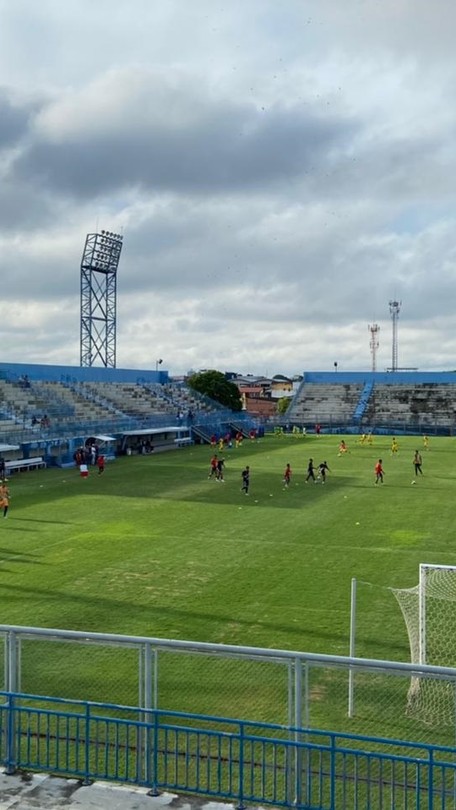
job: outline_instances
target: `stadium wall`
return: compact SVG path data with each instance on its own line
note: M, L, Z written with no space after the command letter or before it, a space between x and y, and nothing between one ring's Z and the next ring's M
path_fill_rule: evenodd
M14 380L27 376L31 382L41 380L52 382L111 382L141 384L146 383L155 383L166 384L169 380L168 371L164 370L156 371L139 369L127 369L96 367L80 367L38 364L6 363L0 363L0 377Z
M436 372L367 372L348 372L335 371L331 372L304 372L304 383L337 384L364 384L368 383L377 384L405 385L432 384L443 384L456 383L456 371Z

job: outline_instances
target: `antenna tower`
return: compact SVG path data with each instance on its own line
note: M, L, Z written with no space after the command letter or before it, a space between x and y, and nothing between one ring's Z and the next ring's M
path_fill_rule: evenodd
M389 301L389 308L392 320L392 364L391 371L394 372L398 370L398 350L397 329L400 310L402 302L398 301Z
M380 330L380 326L373 324L368 326L370 333L371 337L370 342L370 349L372 357L372 372L376 372L376 354L379 347L379 343L378 334Z
M99 361L105 367L116 368L116 318L117 272L124 236L103 230L99 233L87 234L81 264L81 312L80 335L80 367L91 367Z

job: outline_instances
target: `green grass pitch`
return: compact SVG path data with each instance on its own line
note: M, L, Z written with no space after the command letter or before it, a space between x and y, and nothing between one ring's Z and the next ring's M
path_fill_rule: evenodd
M360 446L357 436L346 436L349 453L338 456L339 437L323 435L319 438L271 437L225 451L225 484L208 479L211 447L193 446L175 452L121 458L107 465L103 477L93 469L85 481L75 469L52 469L15 475L10 479L11 503L7 521L0 518L0 623L206 641L348 655L349 645L350 583L355 576L359 584L357 656L409 661L408 642L401 614L392 595L384 586L409 587L416 584L419 562L450 564L456 563L456 541L454 529L455 450L453 438L431 438L429 452L424 451L422 437L400 437L397 457L390 454L391 437L374 437L373 446ZM304 482L309 456L317 463L326 460L331 470L324 485ZM83 698L92 673L110 669L110 664L94 657L85 660L83 685L76 697ZM414 449L422 451L424 475L412 486ZM182 695L168 707L201 710L198 700ZM246 463L251 467L250 496L241 493L241 471ZM381 456L385 470L385 485L374 486L374 464ZM31 691L46 663L34 659L34 675L22 688ZM284 489L281 476L288 461L294 471L289 489ZM178 691L183 674L172 667L170 678ZM235 714L249 713L248 695L244 704L237 699ZM77 656L68 648L68 667L77 666ZM207 693L204 706L207 711L218 707ZM125 663L126 670L136 668L136 661ZM89 698L103 699L89 690Z

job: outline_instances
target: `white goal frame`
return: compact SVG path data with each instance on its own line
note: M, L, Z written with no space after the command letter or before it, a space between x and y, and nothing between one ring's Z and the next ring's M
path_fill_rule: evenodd
M410 659L412 664L454 666L443 661L428 661L428 651L427 622L428 598L441 599L456 602L456 565L448 565L425 563L419 563L419 583L411 588L402 589L389 586L376 586L392 592L398 601L406 627L410 648ZM349 657L356 657L357 594L357 581L355 577L351 579L350 630ZM355 713L354 672L350 667L348 683L348 716L353 717ZM410 614L415 628L415 644L413 640L413 628L398 594L402 593L415 599L415 611ZM439 579L435 572L440 572L444 575L451 572L454 574L454 586L451 586L451 579L439 591ZM415 698L420 689L420 678L412 678L412 682L409 692L409 703ZM372 583L360 581L363 585L372 585Z
M452 571L456 574L456 566L450 565L439 565L435 564L421 563L419 567L418 606L419 648L419 664L427 664L426 629L426 597L427 573L438 570L445 571Z

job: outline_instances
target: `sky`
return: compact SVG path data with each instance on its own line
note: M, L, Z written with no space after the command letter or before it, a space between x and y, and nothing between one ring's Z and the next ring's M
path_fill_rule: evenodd
M455 291L456 285L456 127L454 39L456 4L451 0L131 0L0 0L0 361L80 365L80 264L86 235L104 229L123 234L123 248L117 275L116 359L118 368L155 369L158 358L173 376L206 367L269 376L319 370L372 370L371 326L377 325L376 367L380 372L392 366L393 329L389 301L401 302L397 327L398 367L425 370L456 369Z

